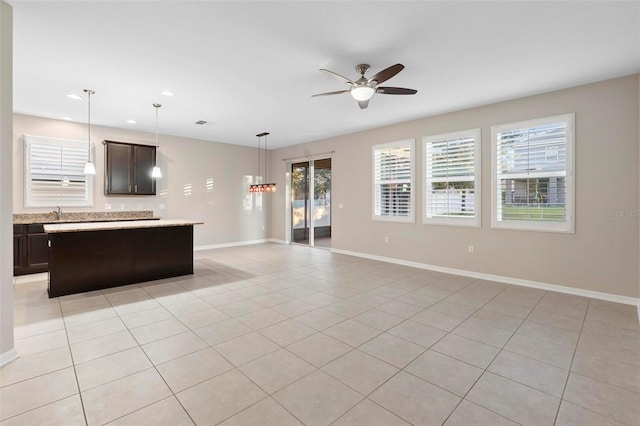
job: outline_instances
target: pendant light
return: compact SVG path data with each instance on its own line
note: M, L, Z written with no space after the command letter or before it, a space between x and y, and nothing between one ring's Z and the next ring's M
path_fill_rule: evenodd
M161 169L158 167L157 162L157 152L156 154L155 163L153 168L152 170L151 177L154 178L161 178L162 176ZM152 105L155 107L156 113L156 127L155 138L156 148L158 148L159 147L158 142L158 110L161 106L161 104L155 103Z
M260 145L261 138L264 137L265 139L265 157L264 161L265 165L265 177L264 181L268 182L267 175L267 155L268 151L267 146L267 137L269 134L268 132L264 132L256 135L258 139L258 176L260 176L260 165L261 167L260 154L261 150ZM277 188L275 183L263 183L261 184L254 184L249 186L249 192L276 192Z
M83 171L85 175L95 175L96 173L95 165L91 160L91 95L96 93L92 90L88 89L84 89L84 92L87 93L88 101L88 160L84 167L84 171Z

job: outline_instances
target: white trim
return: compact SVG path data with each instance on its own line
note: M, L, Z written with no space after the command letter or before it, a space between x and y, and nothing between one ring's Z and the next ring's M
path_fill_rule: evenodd
M372 156L372 169L371 194L372 198L371 203L372 213L372 221L407 223L416 223L416 182L415 178L416 158L416 143L415 138L411 139L407 139L391 142L373 145L371 150ZM409 214L406 216L398 216L376 215L376 169L375 165L376 151L380 150L396 148L403 148L408 147L410 151L410 185Z
M15 348L12 348L12 349L8 351L1 354L0 355L0 367L2 367L18 358L19 356Z
M638 306L640 320L640 298L612 294L577 288L515 278L477 272L415 262L364 253L332 248L331 251L335 253L348 255L407 266L439 272L458 275L527 287L535 288L580 296L619 303Z
M329 151L327 152L315 154L311 154L306 156L291 158L282 159L280 160L289 163L305 162L306 161L323 159L328 158L332 158L335 151Z
M227 243L215 244L200 246L194 246L194 251L199 251L213 249L232 247L257 244L269 242L269 239L259 239L257 240L251 240L235 242Z
M286 244L286 245L290 244L290 242L285 240L282 240L274 238L270 238L266 241L273 243L282 244Z
M292 193L291 189L292 187L292 183L291 162L287 162L285 172L285 198L284 202L285 218L284 217L285 222L284 224L285 230L285 239L289 242L292 238L292 199L291 201Z
M482 182L481 178L482 172L482 158L481 127L472 129L422 137L423 149L422 153L423 159L423 165L422 169L423 175L423 212L422 223L428 225L441 225L475 227L481 227L481 216ZM428 217L428 193L429 191L427 175L427 145L436 142L450 141L470 137L474 138L474 174L473 179L463 179L466 180L473 180L474 184L474 217L470 218L446 217L447 218L432 217Z
M565 233L575 233L575 145L576 141L575 120L575 113L569 113L512 123L491 126L491 229ZM523 220L512 220L506 221L498 220L498 197L497 182L498 178L497 163L497 133L524 128L528 128L562 122L566 123L566 137L565 200L566 218L565 222L538 222ZM546 175L557 175L557 173L551 173Z
M25 284L39 281L48 280L48 275L47 271L42 273L28 274L26 275L14 276L14 284L17 285Z
M79 145L73 148L84 149L85 145L89 153L87 158L95 158L95 152L93 146L90 142L81 140L50 137L24 134L23 139L24 154L23 163L24 171L23 175L24 181L24 187L23 204L25 208L52 207L58 205L64 207L94 207L94 176L90 175L85 175L86 199L81 201L57 200L50 200L40 201L32 199L31 159L30 155L32 143L59 146L65 145L68 147Z

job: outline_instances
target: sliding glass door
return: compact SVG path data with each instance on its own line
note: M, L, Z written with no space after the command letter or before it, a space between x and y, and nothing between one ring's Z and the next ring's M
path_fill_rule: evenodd
M313 246L331 247L331 158L298 162L291 164L291 241L295 243L306 244Z

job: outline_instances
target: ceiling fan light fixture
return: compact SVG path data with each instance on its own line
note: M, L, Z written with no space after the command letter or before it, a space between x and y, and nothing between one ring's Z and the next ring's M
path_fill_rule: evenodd
M358 101L366 101L370 99L374 95L375 91L373 87L366 85L361 85L359 86L354 86L350 91L351 96Z

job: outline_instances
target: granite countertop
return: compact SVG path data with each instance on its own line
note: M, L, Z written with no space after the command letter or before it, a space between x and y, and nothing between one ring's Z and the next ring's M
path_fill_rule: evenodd
M159 218L153 216L153 211L136 211L82 212L63 212L59 218L57 212L53 211L48 213L25 213L13 215L13 224L50 224L71 223L94 222L128 221L135 220L158 220Z
M83 223L72 223L46 224L43 230L47 233L80 232L93 231L127 229L144 228L161 227L190 226L205 223L201 221L178 219L161 219L157 220L141 220L101 222Z

